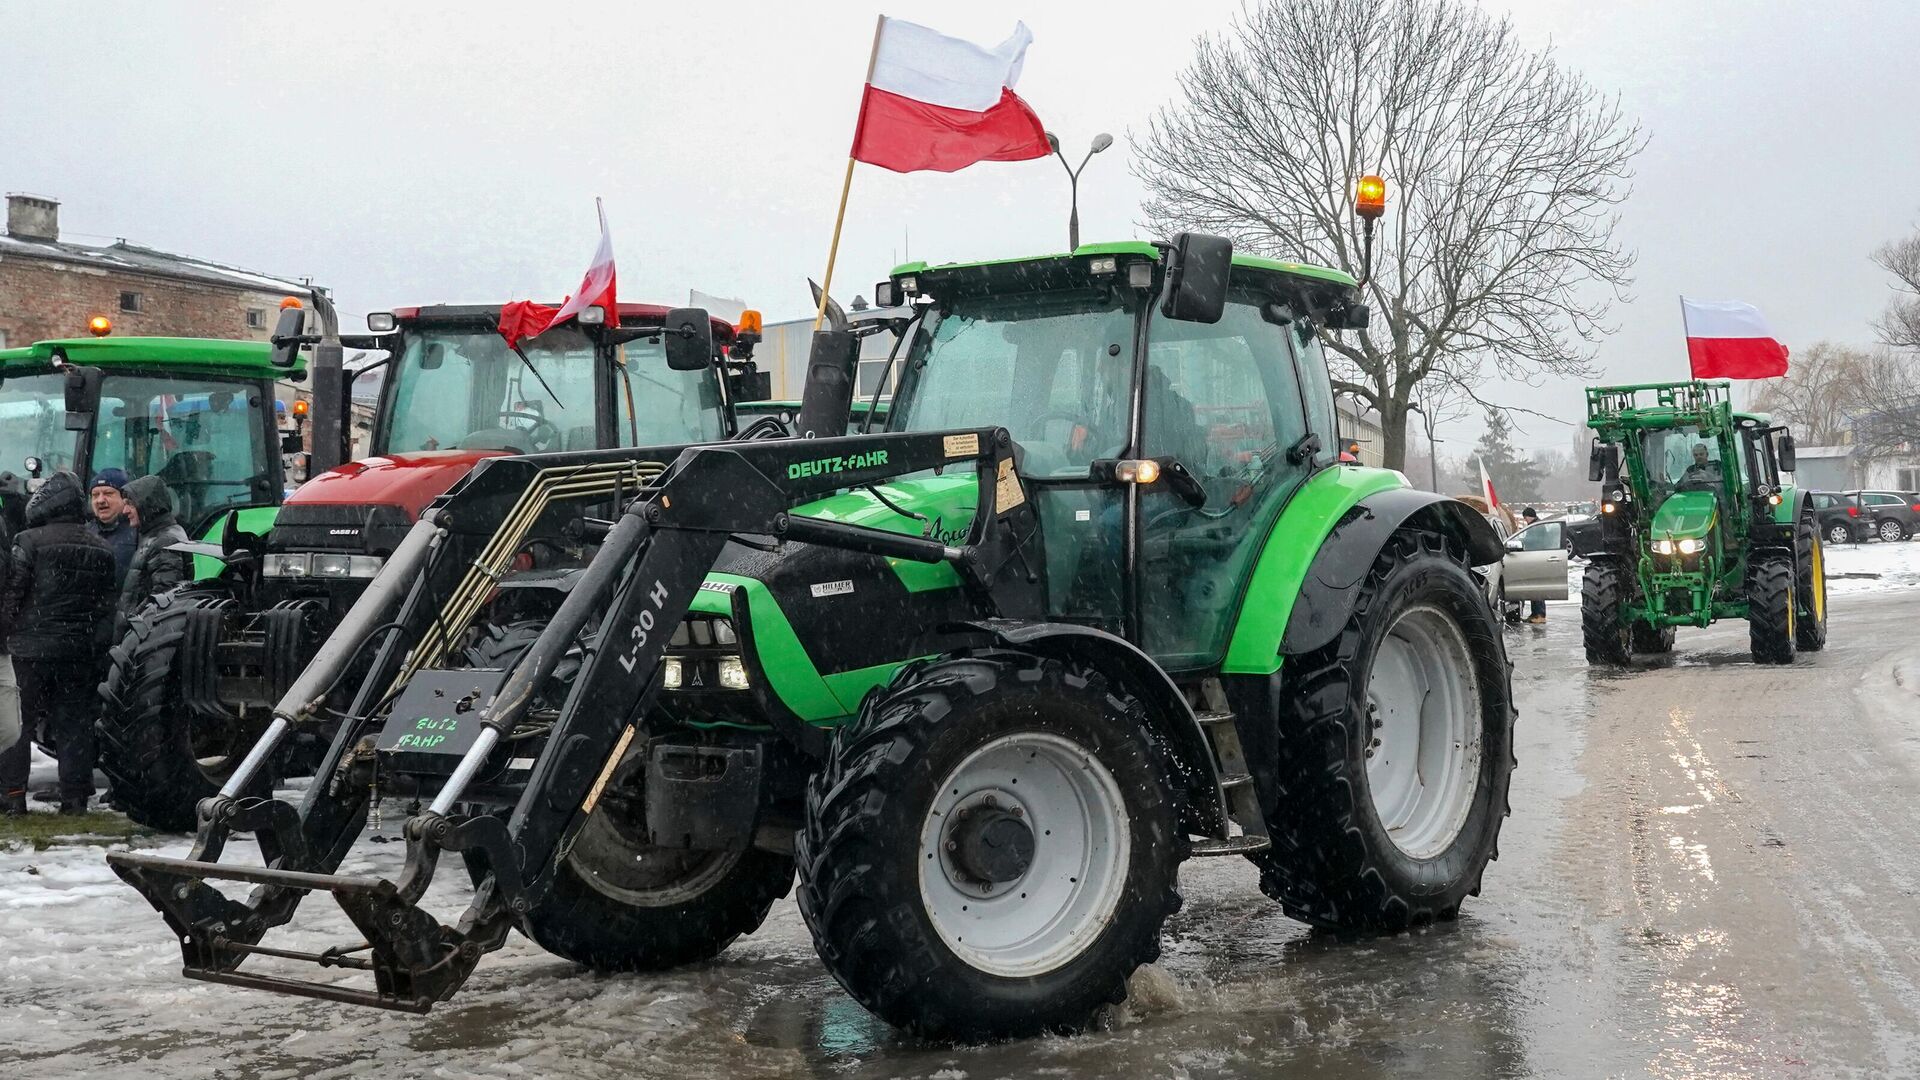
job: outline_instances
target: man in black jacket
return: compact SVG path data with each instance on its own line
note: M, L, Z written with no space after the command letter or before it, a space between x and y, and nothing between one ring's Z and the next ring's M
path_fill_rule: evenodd
M101 470L94 476L89 492L92 514L88 529L106 542L113 551L116 561L116 588L124 579L136 545L136 529L127 518L125 488L129 482L125 470L110 467Z
M182 552L170 550L171 546L189 540L185 530L176 522L169 489L159 475L148 475L132 481L125 488L129 520L137 529L138 539L119 595L114 630L115 641L125 634L128 618L151 597L171 589L189 578L189 556Z
M24 813L32 732L44 727L58 753L62 814L83 814L92 796L97 708L94 651L98 623L113 610L115 565L111 549L86 528L87 498L77 477L62 470L45 480L26 505L26 527L14 537L4 592L0 592L0 626L5 629L19 687L23 727L22 739L0 755L0 808L9 814Z

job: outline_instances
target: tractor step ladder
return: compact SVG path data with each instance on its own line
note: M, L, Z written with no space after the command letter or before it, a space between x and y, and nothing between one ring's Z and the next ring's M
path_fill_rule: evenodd
M1210 679L1203 687L1204 707L1195 713L1214 755L1219 788L1237 832L1223 839L1211 838L1194 842L1190 853L1195 857L1251 854L1269 848L1271 842L1257 790L1237 731L1235 714L1228 709L1217 682Z

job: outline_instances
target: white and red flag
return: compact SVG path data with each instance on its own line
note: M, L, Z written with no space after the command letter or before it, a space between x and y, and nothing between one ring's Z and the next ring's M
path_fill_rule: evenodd
M1682 296L1681 303L1692 376L1697 379L1716 378L1753 379L1781 376L1787 374L1789 351L1775 337L1757 308L1743 302L1696 300Z
M1476 458L1483 490L1482 494L1487 504L1489 513L1499 507L1499 503L1492 480L1486 469L1483 458Z
M1042 124L1027 103L1013 92L1032 33L1020 22L1007 40L990 49L942 34L915 23L883 16L878 27L873 57L852 149L852 158L898 172L929 171L952 172L981 161L1016 161L1044 157L1052 152Z
M578 289L558 309L531 301L516 301L503 305L497 329L510 348L518 348L519 340L536 336L575 317L588 306L600 305L610 324L617 322L616 270L609 228L601 200L596 199L600 230L600 240L592 261Z

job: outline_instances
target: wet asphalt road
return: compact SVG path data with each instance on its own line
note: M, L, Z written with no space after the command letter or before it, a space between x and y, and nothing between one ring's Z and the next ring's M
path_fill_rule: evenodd
M1455 924L1397 938L1349 943L1306 932L1259 894L1250 866L1235 859L1190 862L1182 876L1187 908L1169 924L1164 959L1135 977L1131 1000L1094 1034L970 1048L924 1046L894 1034L851 1003L819 968L792 901L780 903L765 927L710 965L649 977L583 975L518 938L485 963L460 998L421 1018L183 982L164 924L106 870L96 847L0 853L0 1062L7 1077L668 1076L681 1078L786 1076L971 1078L1050 1076L1590 1077L1911 1076L1920 1071L1920 709L1915 662L1896 681L1895 662L1920 653L1920 593L1834 597L1831 648L1783 670L1749 664L1743 622L1684 632L1670 660L1634 673L1589 673L1579 650L1576 607L1555 606L1548 626L1509 632L1521 712L1511 818L1483 893ZM346 938L345 922L311 901L286 945L312 947ZM394 872L399 845L365 846L348 871ZM434 894L448 915L465 902L444 875Z

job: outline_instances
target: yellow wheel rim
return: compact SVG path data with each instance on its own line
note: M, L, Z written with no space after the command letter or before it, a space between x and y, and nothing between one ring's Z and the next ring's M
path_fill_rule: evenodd
M1824 573L1823 543L1816 537L1813 542L1811 552L1812 574L1812 612L1817 624L1823 624L1825 616L1826 592Z

